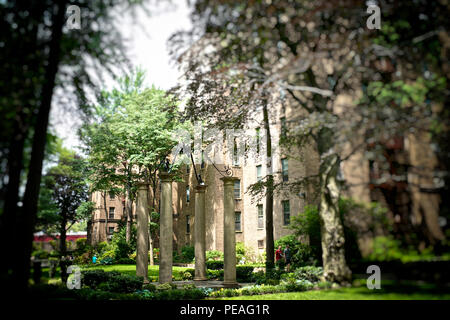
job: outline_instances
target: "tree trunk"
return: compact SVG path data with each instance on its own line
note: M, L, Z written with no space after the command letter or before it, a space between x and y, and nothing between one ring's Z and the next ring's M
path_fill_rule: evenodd
M150 265L153 266L154 264L153 248L153 244L151 228L150 228L152 220L151 219L151 213L153 212L155 203L155 191L154 187L155 183L153 183L152 192L152 201L151 210L149 210L149 253L149 257ZM149 194L150 193L147 193L147 197ZM150 203L150 201L147 202ZM146 199L149 200L148 198Z
M337 176L340 164L339 155L329 155L325 160L321 161L320 168L320 197L319 212L321 223L321 231L322 255L325 280L332 282L345 283L351 281L351 272L346 263L344 246L345 242L343 225L340 216L338 204L340 191L339 184L337 180Z
M5 256L12 256L14 253L14 247L8 244L11 238L12 240L17 230L17 213L18 209L17 204L19 200L19 196L20 178L23 167L23 151L25 140L25 133L20 132L19 123L16 123L14 134L9 150L7 174L8 174L8 182L5 194L5 201L2 215L0 215L0 238ZM1 264L1 275L7 275L12 266L9 258Z
M8 182L4 191L1 191L0 196L4 202L3 213L0 217L0 246L4 255L12 257L17 249L9 241L14 238L16 232L18 211L19 191L21 180L21 174L23 170L24 150L25 142L29 133L36 105L29 105L26 107L20 104L17 108L14 120L13 133L8 149L8 153L6 174L8 178ZM34 20L28 19L19 19L18 30L28 30L27 37L30 41L22 42L22 44L18 44L16 52L17 61L21 61L24 68L37 73L40 67L40 57L36 55L38 26L44 6L36 3L35 5L30 7L29 4L24 3L19 6L25 6L29 13L29 17L38 18ZM13 269L12 259L6 259L0 266L0 275L10 280L9 272ZM21 102L29 101L33 101L35 96L33 88L23 88L26 92ZM11 284L4 283L5 288ZM11 286L15 287L14 280Z
M264 97L263 104L263 112L264 122L266 134L266 162L267 176L266 199L266 270L273 269L274 265L274 242L273 219L273 178L272 149L270 127L268 110L267 105L267 101Z
M105 236L107 244L109 242L108 235L108 213L106 199L107 193L105 190L103 193L102 191L103 199L104 208L105 216Z
M46 68L45 81L41 93L42 100L34 127L34 132L30 163L25 192L23 200L24 205L19 216L18 224L21 228L17 230L15 241L18 249L13 258L14 262L13 277L16 283L18 291L27 289L30 272L30 259L32 247L33 235L37 212L37 207L46 142L48 123L56 76L60 60L60 45L65 16L65 7L66 1L62 1L57 4L55 16L54 14L52 21L52 36L49 51L49 60Z
M129 243L131 239L131 235L132 219L132 207L131 188L128 184L127 189L127 212L126 231L126 242Z
M69 261L68 261L67 257L66 230L66 226L67 222L65 218L65 217L62 218L60 229L60 244L59 242L60 250L60 258L61 278L62 282L64 285L67 281L67 269Z

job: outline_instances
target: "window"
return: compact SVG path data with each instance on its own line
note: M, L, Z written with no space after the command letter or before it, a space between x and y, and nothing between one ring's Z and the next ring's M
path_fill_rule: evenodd
M235 180L234 183L234 198L236 199L240 199L241 197L240 182L241 184L240 180Z
M189 204L190 200L190 190L189 186L186 186L186 202L188 202Z
M260 249L264 248L264 240L258 240L258 248Z
M113 192L109 192L109 198L110 200L114 200L115 198L115 196Z
M201 152L201 169L205 168L204 153L203 149Z
M258 128L260 127L256 128L256 151L259 156L260 150L261 139L260 134L260 128Z
M283 214L283 221L284 225L289 225L290 223L290 205L289 200L284 200L283 202L282 200Z
M186 233L188 233L189 235L190 231L190 215L186 215Z
M284 182L288 181L288 159L285 158L281 160L282 172L282 179Z
M257 173L257 181L260 181L262 178L262 165L258 165L257 167L256 165Z
M286 136L287 128L286 123L286 119L287 118L284 117L280 118L281 128L281 138L285 138Z
M108 233L110 234L114 233L115 229L114 227L108 227Z
M257 208L257 216L258 226L257 224L258 229L263 229L264 227L264 218L263 205L258 205Z
M241 230L241 212L235 212L235 231L240 232Z
M236 138L234 139L233 152L233 166L239 166L239 160L238 149L237 145Z
M108 218L110 219L114 219L115 211L115 207L110 207L109 209L109 213Z

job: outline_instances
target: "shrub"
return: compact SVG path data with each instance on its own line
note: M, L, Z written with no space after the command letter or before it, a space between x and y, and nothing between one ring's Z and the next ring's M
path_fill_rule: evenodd
M150 292L155 292L156 290L156 286L153 284L149 284L151 283L143 285L142 289L145 290L149 291Z
M110 277L107 282L103 283L99 286L99 290L105 288L106 291L122 293L131 293L136 291L142 289L143 278L133 275L119 274L121 275L115 275Z
M99 263L101 265L112 265L114 263L114 259L110 257L106 257L106 258L100 260Z
M206 251L206 259L207 261L216 260L222 260L223 262L224 256L223 252L216 250Z
M83 270L82 273L82 284L92 288L96 288L100 283L105 282L109 279L109 274L104 271L104 270L100 269L98 270Z
M375 261L402 261L403 263L415 261L425 260L429 259L430 261L434 256L430 248L425 249L421 253L412 247L408 248L402 248L400 241L395 239L391 236L379 236L374 239L373 244L373 249L372 253L368 256L368 260Z
M319 259L318 255L322 253L316 252L310 245L306 244L300 242L295 235L288 235L281 238L274 242L277 249L281 245L283 249L284 249L288 243L290 248L292 257L291 262L291 267L295 269L296 268L301 266L310 265L314 265L318 264ZM284 261L282 261L281 265L284 265Z
M105 250L98 256L98 260L100 264L102 260L109 259L114 260L115 258L115 254L114 249L110 248L107 251L105 246Z
M161 291L170 290L172 289L172 285L171 287L170 283L166 283L162 284L156 286L156 291Z
M76 249L78 251L81 253L86 252L86 251L88 248L87 239L85 238L80 238L75 241Z
M181 287L185 290L189 290L196 289L196 286L193 284L185 284Z
M193 278L192 274L189 272L185 271L182 276L182 279L185 280L192 280Z
M213 270L207 269L207 275L208 279L213 280L223 280L223 276L224 272L223 270Z
M255 272L252 275L252 282L255 282L257 284L261 284L265 282L266 278L265 274L263 270L259 270L261 271Z
M185 289L180 289L164 290L156 293L155 295L155 299L158 300L180 300L197 299L201 299L205 297L205 291L200 289L194 288L189 288L191 289L183 290Z
M75 257L74 259L74 263L78 265L83 264L89 264L91 260L91 254L90 252L86 252L80 255Z
M327 281L322 281L317 284L318 288L323 289L330 289L332 287L332 283Z
M195 276L195 269L191 268L189 268L184 271L187 272L191 274L192 278Z
M295 270L294 275L295 273L295 278L299 280L307 280L311 282L319 282L323 275L323 268L321 267L308 266L306 267L302 267Z
M293 272L288 272L290 273L285 273L281 275L280 279L286 281L292 281L290 280L295 281L297 279L295 273Z
M98 254L102 254L106 249L108 247L108 243L105 241L101 242L100 242L96 245L95 249Z
M135 251L128 256L128 257L134 261L136 261L136 258L137 252Z
M32 254L33 257L35 257L35 259L48 259L50 255L49 252L46 251L41 249L37 249L39 250L35 250Z
M126 293L130 293L141 289L142 287L143 278L132 275L126 275L119 272L114 271L110 272L106 272L100 269L101 270L86 270L82 271L82 284L91 288L92 289L97 289L109 291L113 292Z
M206 268L208 269L215 270L219 270L224 268L224 261L222 260L213 260L211 261L206 261Z
M283 270L271 269L266 272L266 279L272 279L279 280L281 279L281 275L285 273L284 272Z
M51 252L50 250L49 257L50 258L55 258L59 259L60 255L59 254L56 250L52 250Z
M241 242L237 242L236 245L236 258L238 265L241 261L245 260L246 249L244 243Z
M136 264L136 261L130 258L121 258L115 261L117 262L115 263L120 264L125 264L132 265Z
M182 262L191 262L194 260L195 256L195 251L194 246L183 246L181 250L181 256Z
M253 266L243 265L237 265L236 268L236 276L238 281L241 282L251 282L254 268Z

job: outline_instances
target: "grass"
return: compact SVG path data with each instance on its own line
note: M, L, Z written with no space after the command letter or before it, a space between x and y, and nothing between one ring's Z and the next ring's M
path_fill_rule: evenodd
M119 264L115 265L101 265L91 266L93 265L85 266L81 266L82 269L87 269L91 270L102 269L106 272L115 271L130 275L136 275L136 265L124 265ZM60 279L60 269L61 268L57 267L55 275L50 280L48 277L48 268L43 268L42 271L41 283L49 283L49 281L52 283L58 282ZM148 273L149 279L155 279L159 277L159 266L148 266ZM174 266L172 270L174 276L177 280L182 278L182 274L189 268L183 267L178 267Z
M297 292L272 294L221 298L223 300L450 300L450 292L448 288L443 289L431 284L389 284L379 290L369 290L366 286L348 288L344 288L324 290L317 290Z
M119 265L107 265L91 266L83 268L84 269L94 270L97 269L102 269L107 272L113 271L117 271L126 274L132 275L136 275L136 265L123 265L117 264ZM178 267L174 266L172 270L174 278L181 278L183 273L190 268L182 267ZM148 266L148 277L159 277L159 266Z
M283 293L259 295L221 298L215 298L221 300L450 300L450 291L448 287L439 287L433 284L413 282L401 282L383 281L381 290L369 290L361 281L357 287L322 290L315 290L300 292ZM136 265L98 265L85 267L83 269L102 269L108 272L113 271L117 271L125 274L136 275ZM173 274L175 278L179 279L188 268L184 267L173 267ZM149 270L148 274L150 279L158 277L159 271L159 266L149 266ZM52 280L59 278L59 271L58 274ZM47 270L43 270L44 279Z

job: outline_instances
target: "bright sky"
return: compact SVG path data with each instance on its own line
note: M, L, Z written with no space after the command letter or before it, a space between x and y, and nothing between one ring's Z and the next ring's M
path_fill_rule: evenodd
M146 72L146 85L150 86L153 84L157 87L164 89L168 89L175 85L180 75L175 64L170 61L167 46L167 40L173 33L177 31L190 29L191 25L189 17L189 8L187 7L186 0L176 0L168 6L153 8L149 6L150 16L141 11L134 17L129 13L123 15L118 22L118 26L123 26L122 30L128 50L129 57L134 67L142 67ZM69 148L75 148L79 143L76 133L81 121L71 115L64 114L63 110L54 106L52 109L51 122L56 130L57 135L64 139L64 145ZM105 83L106 87L111 87L113 83Z

